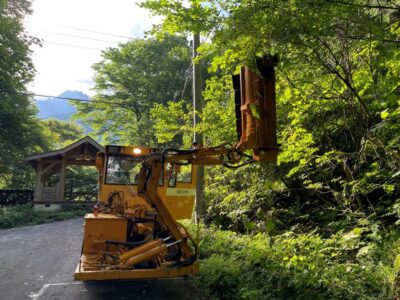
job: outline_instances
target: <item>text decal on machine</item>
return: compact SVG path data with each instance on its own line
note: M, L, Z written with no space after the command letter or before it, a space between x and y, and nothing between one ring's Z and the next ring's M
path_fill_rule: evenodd
M166 195L169 196L194 196L195 194L196 189L192 189L178 188L168 188L167 191Z

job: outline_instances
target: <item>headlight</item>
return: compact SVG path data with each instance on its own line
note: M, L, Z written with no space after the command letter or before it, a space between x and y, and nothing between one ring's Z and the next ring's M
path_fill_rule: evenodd
M136 155L142 154L140 153L142 152L140 148L133 148L133 153Z

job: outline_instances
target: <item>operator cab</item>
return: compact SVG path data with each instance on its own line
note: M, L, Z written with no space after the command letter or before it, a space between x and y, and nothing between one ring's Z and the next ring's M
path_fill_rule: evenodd
M142 198L137 195L137 193L140 170L143 161L153 154L162 152L157 148L153 148L138 146L124 146L108 145L105 149L105 153L99 153L96 160L96 166L99 171L99 193L98 198L100 202L105 205L111 205L110 199L117 191L119 194L119 201L124 203L125 207L141 206L151 210L150 205ZM172 216L176 219L186 219L191 218L195 199L196 178L195 169L197 167L190 164L184 165L166 163L163 168L159 181L157 192L160 198L164 203Z

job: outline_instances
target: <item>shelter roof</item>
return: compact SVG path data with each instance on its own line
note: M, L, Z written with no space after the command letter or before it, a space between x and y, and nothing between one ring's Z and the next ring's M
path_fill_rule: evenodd
M89 136L85 136L85 137L61 149L56 150L37 154L26 157L26 161L35 167L39 161L50 162L61 161L62 157L66 157L68 165L94 165L96 156L98 152L104 152L104 147L103 147L93 139Z

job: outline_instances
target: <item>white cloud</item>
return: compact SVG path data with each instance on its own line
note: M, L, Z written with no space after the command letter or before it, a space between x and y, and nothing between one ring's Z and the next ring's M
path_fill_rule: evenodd
M29 33L43 40L43 47L33 47L34 53L32 57L37 71L35 81L31 89L36 94L57 95L66 90L78 90L90 94L94 94L90 90L93 86L92 80L93 76L92 65L101 60L101 51L109 47L115 47L120 42L127 42L126 37L138 38L143 37L144 31L149 30L152 24L158 22L159 18L151 18L146 10L142 9L136 5L136 1L129 0L33 0L33 15L26 18L26 28ZM107 33L113 35L100 34L92 31Z

